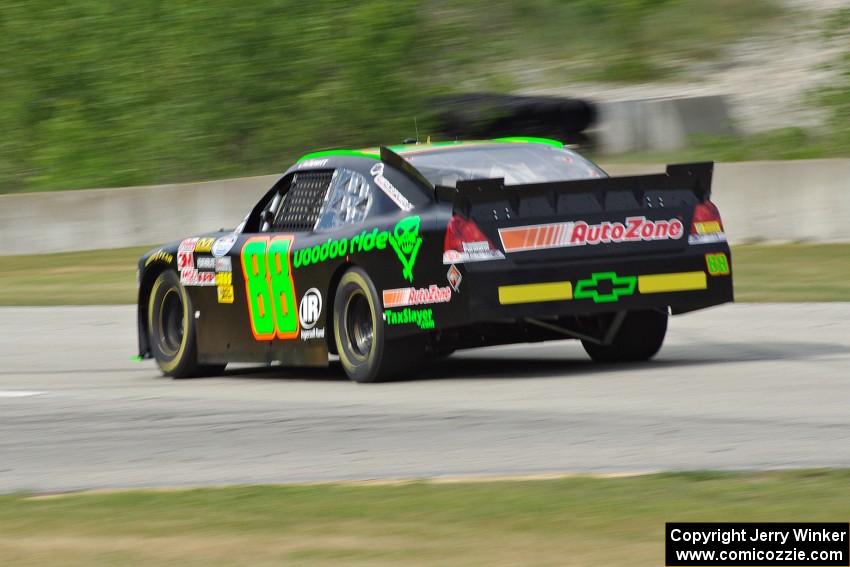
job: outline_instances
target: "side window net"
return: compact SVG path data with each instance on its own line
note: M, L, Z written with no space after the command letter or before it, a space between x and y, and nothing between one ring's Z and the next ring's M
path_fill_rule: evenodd
M289 190L284 197L274 223L274 231L308 231L313 229L319 217L334 171L309 171L296 173L292 180Z
M370 182L363 175L350 170L341 168L334 172L319 219L315 226L315 230L330 230L346 225L359 223L363 221L367 215L373 201Z

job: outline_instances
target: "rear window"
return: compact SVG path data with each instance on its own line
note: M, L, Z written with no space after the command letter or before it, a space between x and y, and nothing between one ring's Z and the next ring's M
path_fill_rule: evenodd
M605 173L589 161L572 151L539 144L522 143L518 144L496 144L484 146L456 147L449 150L427 151L405 155L405 159L415 166L434 185L453 186L461 180L504 178L506 185L513 185L604 177Z

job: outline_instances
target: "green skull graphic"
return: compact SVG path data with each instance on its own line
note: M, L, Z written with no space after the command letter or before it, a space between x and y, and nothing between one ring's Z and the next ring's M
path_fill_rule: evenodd
M389 239L390 243L397 255L403 266L402 276L412 283L413 281L413 269L419 249L422 243L422 239L419 235L420 221L420 216L411 216L400 220L395 226Z

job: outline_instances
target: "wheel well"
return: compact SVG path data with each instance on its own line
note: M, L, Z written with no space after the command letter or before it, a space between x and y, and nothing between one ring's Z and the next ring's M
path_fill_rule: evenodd
M326 295L326 316L325 323L326 329L325 338L327 345L328 353L336 355L337 353L334 335L333 320L335 294L339 283L346 271L356 265L352 263L344 263L337 268L331 277Z
M156 263L144 271L140 283L137 309L137 313L139 340L139 355L145 358L151 358L149 331L147 321L147 306L153 284L159 275L172 268L168 265Z

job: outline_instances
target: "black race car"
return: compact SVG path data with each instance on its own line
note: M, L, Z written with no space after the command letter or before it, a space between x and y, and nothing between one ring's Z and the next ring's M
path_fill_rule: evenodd
M648 360L662 347L669 313L680 314L733 300L731 258L719 212L710 200L712 163L672 165L658 175L608 177L600 168L556 141L533 138L504 138L489 141L416 144L371 149L322 151L306 155L289 169L233 231L203 234L154 249L139 259L138 333L141 358L155 358L163 373L177 378L220 373L229 362L273 363L300 366L326 366L334 354L352 381L369 382L419 372L428 358L444 356L460 348L578 338L593 360L609 362Z

